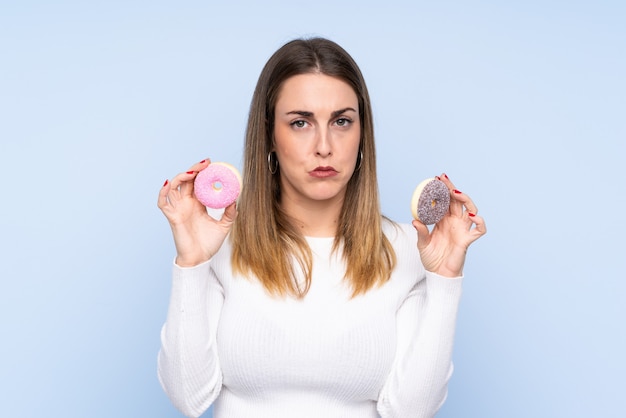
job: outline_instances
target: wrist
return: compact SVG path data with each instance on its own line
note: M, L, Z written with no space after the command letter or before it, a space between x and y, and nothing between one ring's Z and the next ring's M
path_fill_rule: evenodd
M210 258L203 257L197 256L185 256L177 255L174 262L178 266L184 268L189 268L197 266L209 260Z
M448 278L457 278L463 276L463 272L461 268L460 270L456 269L454 270L446 268L440 268L435 271L432 272L440 276Z

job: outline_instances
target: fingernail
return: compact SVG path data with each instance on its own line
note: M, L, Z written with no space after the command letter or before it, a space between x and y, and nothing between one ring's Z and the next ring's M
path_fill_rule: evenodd
M205 159L201 161L200 160L200 164L202 164L206 162L206 159Z
M162 187L165 187L168 183L169 181L166 179Z
M194 171L187 171L186 174L194 174Z
M443 174L446 179L448 179L450 178L446 175L448 174L443 173L445 174Z
M436 180L440 180L442 179L438 176L435 176Z
M462 192L456 189L452 190L454 191L454 193L458 194L462 194Z
M475 214L468 212L468 216L471 217L475 217Z

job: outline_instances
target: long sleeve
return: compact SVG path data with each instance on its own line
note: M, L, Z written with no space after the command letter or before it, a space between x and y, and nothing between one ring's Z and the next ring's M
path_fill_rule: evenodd
M158 370L161 384L175 406L188 417L198 417L212 405L214 417L336 417L383 418L432 417L444 402L450 376L453 339L462 279L448 279L425 271L416 248L416 235L409 225L389 225L385 231L396 251L398 262L389 280L384 284L354 298L344 280L345 264L340 254L333 251L334 238L306 238L315 257L311 289L304 299L276 298L264 290L260 282L233 273L230 261L231 249L227 240L211 261L192 268L174 267L171 299L166 322L163 328Z
M397 315L397 340L396 357L390 374L379 396L377 408L381 418L404 417L415 417L424 418L433 417L443 404L447 395L447 385L452 373L452 355L457 314L462 288L462 278L449 279L426 271L426 277L417 283L398 310Z
M223 289L210 267L210 261L192 268L182 268L174 265L171 297L166 322L161 331L161 347L158 357L158 378L164 390L174 405L187 417L197 417L204 413L218 396L222 385L222 375L219 362L216 340L217 326L224 299Z

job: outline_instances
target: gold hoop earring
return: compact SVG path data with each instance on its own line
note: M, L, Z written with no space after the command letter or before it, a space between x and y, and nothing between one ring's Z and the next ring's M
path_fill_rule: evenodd
M357 171L361 168L363 157L363 153L364 152L360 151L357 161L357 168L356 166L355 171Z
M270 172L272 175L276 173L278 169L278 161L276 157L274 152L270 151L267 158L268 164L268 168ZM274 158L272 158L272 155L274 155Z

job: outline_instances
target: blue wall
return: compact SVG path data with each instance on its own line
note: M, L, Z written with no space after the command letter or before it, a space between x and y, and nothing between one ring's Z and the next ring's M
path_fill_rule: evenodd
M263 63L275 49L293 37L318 34L338 41L356 58L366 76L374 105L383 210L396 221L410 221L410 194L420 179L446 171L459 188L473 197L488 223L489 233L470 249L455 351L456 370L441 417L617 417L623 414L625 332L624 281L626 94L626 5L617 1L536 1L518 2L474 1L345 3L324 1L304 3L269 1L216 6L201 1L3 2L0 6L0 170L3 182L0 207L0 327L0 415L10 417L179 417L157 384L156 371L159 332L166 313L174 251L167 223L156 207L156 195L164 180L207 156L240 165L243 132L251 93Z

